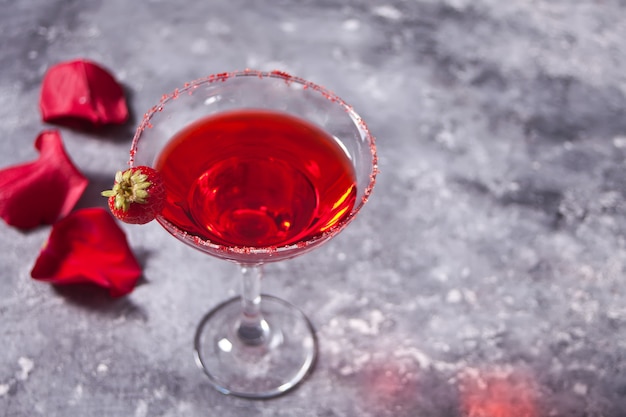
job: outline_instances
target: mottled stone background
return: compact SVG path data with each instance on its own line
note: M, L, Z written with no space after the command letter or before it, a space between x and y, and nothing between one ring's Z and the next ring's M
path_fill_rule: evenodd
M297 259L267 266L266 291L294 302L308 314L318 331L321 353L315 373L297 390L279 399L258 402L223 396L212 389L191 358L194 326L208 309L237 291L237 267L185 248L157 226L123 227L145 270L145 281L128 297L116 300L90 287L55 288L30 279L30 269L50 229L44 226L28 233L0 224L0 417L282 416L287 417L524 417L569 416L618 417L626 415L626 300L624 278L626 263L626 45L626 2L622 0L410 0L202 1L0 0L0 168L36 158L32 141L44 128L38 109L39 86L47 67L64 60L85 56L106 66L126 87L133 120L121 128L92 133L61 129L68 153L91 182L79 208L105 204L98 192L110 186L112 173L125 163L132 133L139 117L162 96L187 81L215 72L247 68L284 70L329 87L355 107L378 138L381 174L371 202L349 228L325 247Z

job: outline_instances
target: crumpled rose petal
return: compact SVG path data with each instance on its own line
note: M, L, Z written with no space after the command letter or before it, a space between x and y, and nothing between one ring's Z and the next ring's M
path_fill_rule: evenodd
M124 232L106 209L98 207L76 210L53 225L49 238L39 255L31 271L31 278L57 285L81 283L92 283L108 289L111 296L118 297L128 294L133 290L142 272L141 268L130 248Z
M70 212L81 196L88 184L88 180L74 165L66 153L59 132L55 130L41 132L35 141L35 147L40 153L38 160L6 168L0 170L0 217L8 224L21 229L30 229L43 224L52 224L59 218Z
M43 121L68 126L74 128L97 127L109 124L123 124L128 118L128 110L123 89L108 71L96 63L82 59L57 64L48 70L43 80L40 98L40 107Z

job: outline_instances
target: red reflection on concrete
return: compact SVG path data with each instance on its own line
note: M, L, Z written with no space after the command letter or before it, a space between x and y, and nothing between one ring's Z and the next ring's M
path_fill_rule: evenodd
M528 372L511 367L484 369L468 368L462 371L459 380L460 407L463 417L539 417L537 402L538 394L537 385L532 375Z
M411 409L416 405L419 400L418 382L416 373L418 370L414 364L406 363L401 361L387 360L389 361L371 363L359 372L359 376L361 389L361 393L366 405L370 410L383 411L388 411L393 410L400 414L404 411Z
M397 364L392 363L388 363L383 366L381 366L376 369L371 369L364 384L369 397L377 402L382 401L390 403L396 403L416 395L417 388L415 378L413 374Z

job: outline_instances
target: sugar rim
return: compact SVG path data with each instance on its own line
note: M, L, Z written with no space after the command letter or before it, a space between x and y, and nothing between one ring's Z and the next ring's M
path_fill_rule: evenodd
M346 102L329 90L319 85L301 78L282 71L263 71L246 69L244 70L213 74L184 84L183 88L175 89L172 93L162 96L158 104L152 107L144 116L134 135L130 152L129 166L133 166L138 143L144 130L151 127L150 121L155 114L161 112L168 102L177 98L180 94L192 91L202 85L218 82L224 82L231 78L236 77L280 78L289 83L299 83L306 89L311 89L318 92L327 99L343 107L362 133L369 144L372 160L370 175L370 179L359 204L354 206L350 213L338 224L308 240L282 246L251 247L222 245L186 232L160 216L156 220L167 230L178 238L202 250L205 248L221 252L239 255L269 255L296 250L302 250L319 241L329 239L338 233L353 220L368 200L374 187L379 170L375 137L371 134L367 125L359 115Z

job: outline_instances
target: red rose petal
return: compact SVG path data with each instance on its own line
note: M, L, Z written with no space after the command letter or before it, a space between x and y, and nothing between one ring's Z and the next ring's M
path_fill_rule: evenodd
M109 72L97 64L83 59L59 63L48 70L43 80L40 99L40 107L44 121L74 127L92 126L97 127L108 124L123 124L128 118L128 111L123 89Z
M23 229L29 229L44 224L52 224L59 218L70 212L86 188L88 181L74 165L66 153L59 132L55 130L41 132L35 142L35 147L40 153L39 158L35 161L10 167L0 170L0 216L10 225Z
M32 278L58 285L78 283L92 283L108 289L112 297L122 296L131 292L142 273L141 269L130 248L124 232L106 209L100 207L81 209L73 212L53 225L48 241L40 253L31 272Z

